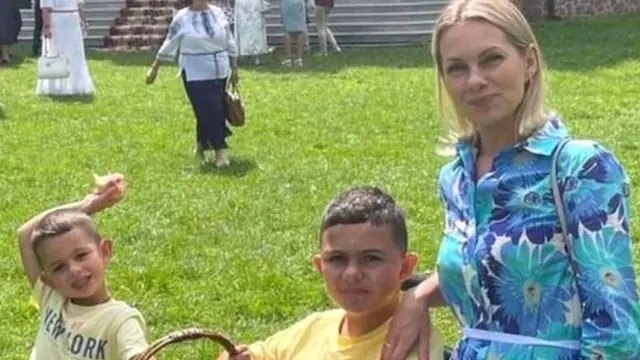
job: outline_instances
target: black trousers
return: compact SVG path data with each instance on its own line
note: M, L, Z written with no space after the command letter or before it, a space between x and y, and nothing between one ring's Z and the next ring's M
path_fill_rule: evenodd
M226 124L226 105L224 99L227 79L206 80L196 81L186 81L186 72L182 71L182 77L184 86L196 118L196 138L199 145L202 150L206 150L213 149L218 150L227 148L226 137L230 136L231 132Z
M12 7L8 4L0 4L0 45L12 45L16 43L22 26L22 20L20 10L16 7Z

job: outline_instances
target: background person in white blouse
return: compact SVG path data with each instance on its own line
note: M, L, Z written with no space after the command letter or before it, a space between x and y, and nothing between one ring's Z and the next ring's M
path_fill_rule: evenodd
M173 61L177 55L183 83L197 120L196 133L197 138L196 153L200 160L209 163L215 162L216 167L229 166L226 139L231 133L226 124L226 108L224 97L227 81L231 81L234 85L238 82L237 61L238 51L226 16L222 9L203 0L187 1L188 6L178 11L169 27L168 34L147 74L146 80L149 85L155 81L162 60Z

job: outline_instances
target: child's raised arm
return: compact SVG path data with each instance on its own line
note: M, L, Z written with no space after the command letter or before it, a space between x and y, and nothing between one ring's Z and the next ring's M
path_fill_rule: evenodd
M19 247L25 271L31 287L35 284L41 271L36 255L33 251L31 243L33 230L43 218L52 213L61 210L72 210L85 212L90 215L112 206L121 200L124 195L126 185L124 181L124 177L120 174L116 174L96 179L97 186L93 193L86 196L83 200L66 204L49 209L33 217L18 229Z

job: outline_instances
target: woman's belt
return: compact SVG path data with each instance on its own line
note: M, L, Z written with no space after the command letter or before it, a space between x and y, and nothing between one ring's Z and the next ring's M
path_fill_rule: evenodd
M483 330L465 327L463 331L463 337L468 338L490 341L526 345L532 345L556 347L574 350L581 350L580 341L574 340L561 340L551 341L528 336L499 332Z

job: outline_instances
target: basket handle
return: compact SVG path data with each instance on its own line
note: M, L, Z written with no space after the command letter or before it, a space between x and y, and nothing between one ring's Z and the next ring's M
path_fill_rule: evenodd
M142 353L135 360L148 360L168 345L182 342L188 340L196 340L201 338L205 338L218 343L225 349L230 356L238 355L238 351L233 343L225 336L217 332L206 329L194 328L190 328L172 332L159 339L154 342Z

